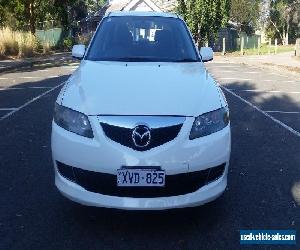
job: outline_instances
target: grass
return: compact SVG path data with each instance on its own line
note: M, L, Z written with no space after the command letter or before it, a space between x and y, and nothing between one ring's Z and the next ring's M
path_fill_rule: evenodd
M244 55L266 55L270 53L271 54L275 54L275 47L276 46L272 45L269 52L269 46L266 44L262 44L259 51L257 48L248 49L244 49ZM294 51L295 47L295 45L289 45L285 46L281 45L278 45L277 49L277 53L290 52ZM232 55L233 56L237 56L241 55L241 51L239 50L235 51L226 52L227 57L228 56Z
M9 28L2 28L4 29L0 29L0 57L10 56L17 57L29 57L33 56L35 51L37 50L38 44L36 37L29 32L14 31Z
M270 47L266 44L263 44L259 50L256 48L250 49L246 49L244 50L246 55L253 55L258 54L258 52L263 55L270 54L275 54L275 45L273 45L269 48ZM285 46L281 45L278 45L277 48L277 53L280 53L294 51L295 47L294 45L289 45Z

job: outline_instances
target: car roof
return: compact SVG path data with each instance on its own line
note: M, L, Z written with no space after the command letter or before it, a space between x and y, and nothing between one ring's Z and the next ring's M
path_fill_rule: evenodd
M167 12L149 12L131 11L114 11L109 13L105 16L145 16L162 17L174 18L178 18L180 17L176 14Z

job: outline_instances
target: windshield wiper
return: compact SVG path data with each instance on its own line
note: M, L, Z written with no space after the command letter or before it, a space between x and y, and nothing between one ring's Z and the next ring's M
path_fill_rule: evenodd
M123 57L119 58L112 58L113 61L131 62L151 62L156 61L152 58L138 57Z
M180 59L172 61L173 62L198 62L198 60L197 59L189 58L182 58L184 59Z
M88 60L97 61L112 61L129 62L152 62L156 60L156 59L151 58L137 57L99 57L97 58L88 58Z
M111 61L130 62L180 62L199 62L199 60L191 58L186 58L175 60L164 58L145 57L105 57L101 58L88 58L89 60L96 61Z

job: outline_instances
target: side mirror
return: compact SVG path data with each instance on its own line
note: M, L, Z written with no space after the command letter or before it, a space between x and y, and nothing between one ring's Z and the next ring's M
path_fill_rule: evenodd
M85 51L85 45L74 45L72 49L72 57L73 57L80 60L84 57Z
M213 59L214 54L212 48L210 47L201 47L199 51L202 58L202 61L205 62L212 61Z

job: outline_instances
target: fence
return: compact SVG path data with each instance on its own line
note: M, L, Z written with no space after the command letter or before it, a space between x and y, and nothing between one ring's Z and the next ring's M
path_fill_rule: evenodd
M255 35L249 36L245 33L240 33L238 37L231 36L229 30L221 30L218 34L218 39L209 44L215 51L222 52L223 56L227 52L241 51L240 52L241 55L248 54L277 54L279 49L282 52L291 50L288 48L280 48L278 45L278 39L273 40L269 39L267 44L261 44L261 35ZM296 55L300 57L300 37L297 41L295 51ZM233 34L235 33L230 32Z
M217 39L213 40L213 38L209 43L210 46L213 47L214 51L222 51L224 46L226 47L226 50L231 51L233 51L237 49L237 43L238 33L236 29L230 28L221 28L218 32Z
M248 36L246 33L242 32L239 34L239 38L237 38L237 48L241 48L242 42L243 40L243 48L246 49L257 49L260 44L260 35L256 35Z
M213 40L209 43L211 47L213 47L214 51L222 52L224 53L227 51L237 51L241 49L242 46L243 48L244 49L257 49L260 45L260 37L259 35L255 35L249 36L244 32L238 33L236 29L232 28L223 28L218 31L217 39ZM243 42L243 47L242 45Z
M63 39L64 33L62 28L51 28L53 29L43 30L36 30L36 35L40 42L41 41L42 43L46 43L50 45L51 46L58 46L62 39Z

